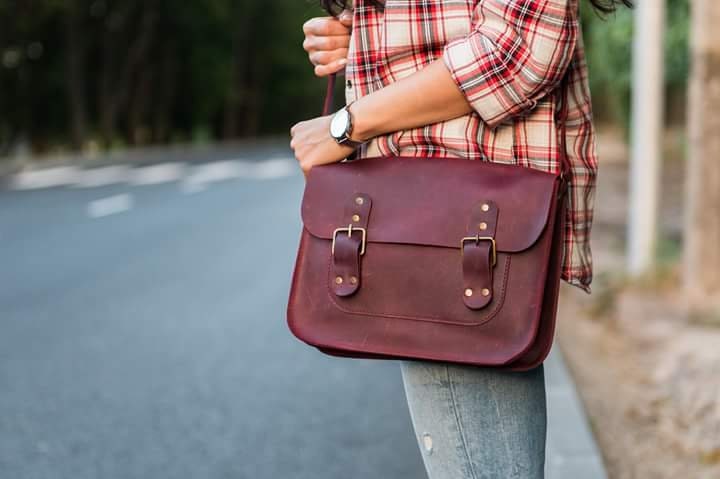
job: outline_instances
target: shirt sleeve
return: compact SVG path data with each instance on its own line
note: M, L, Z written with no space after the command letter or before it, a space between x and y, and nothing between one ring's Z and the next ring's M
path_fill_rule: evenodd
M578 21L574 0L479 0L474 8L472 29L466 36L449 42L444 48L442 57L454 80L472 107L491 128L516 115L533 108L539 99L551 91L562 78L572 59L578 33Z

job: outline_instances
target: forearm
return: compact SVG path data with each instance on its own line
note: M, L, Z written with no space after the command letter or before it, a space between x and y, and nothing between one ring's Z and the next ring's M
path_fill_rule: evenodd
M456 84L442 59L438 59L421 70L357 100L350 108L354 118L353 139L366 140L379 135L423 126L463 116L473 110Z

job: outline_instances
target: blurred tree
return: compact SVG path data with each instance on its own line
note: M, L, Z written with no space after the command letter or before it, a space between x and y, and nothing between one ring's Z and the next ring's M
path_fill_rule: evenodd
M135 143L138 124L143 111L135 111L147 106L149 85L145 84L152 77L155 64L149 62L151 50L154 42L159 34L156 27L158 19L158 0L117 0L102 2L103 16L102 27L98 38L101 51L97 106L100 134L105 144L110 145L116 133L117 116L123 112L127 115L128 137L131 143ZM141 97L138 101L132 103L133 95Z
M314 78L301 46L303 21L320 12L315 1L278 0L270 3L257 0L187 0L175 3L169 0L0 0L0 155L6 154L10 145L27 140L39 152L56 145L70 144L77 149L96 138L106 146L204 138L234 138L286 131L291 123L316 113L323 84Z
M285 134L291 123L317 114L324 83L314 76L302 47L302 23L311 16L322 15L317 0L184 0L180 2L168 0L0 0L0 156L13 144L26 139L38 151L68 144L77 148L94 139L111 145L188 140L195 138L224 139L275 133ZM627 123L630 82L631 12L624 8L604 21L582 1L582 16L593 93L598 120ZM682 109L687 71L687 0L668 0L669 20L666 48L669 105Z
M589 67L589 76L593 97L599 101L594 101L595 118L601 121L619 123L623 128L628 129L630 110L632 42L633 26L633 10L622 8L606 18L601 17L585 2L581 2L581 17ZM665 81L668 111L666 116L671 122L679 125L684 123L685 93L687 84L689 7L688 0L666 0L667 19L664 48L665 52Z
M1 0L0 5L0 113L0 153L6 152L11 143L35 140L41 145L49 142L54 125L64 120L64 105L56 100L63 97L62 61L57 54L49 52L47 46L61 37L63 31L59 19L59 13L62 9L59 1L46 0L42 2Z
M716 322L720 317L720 250L717 245L720 235L720 146L720 64L720 3L715 0L693 0L692 29L692 70L689 106L690 145L687 171L684 276L688 299L694 312L704 316L709 312L714 313Z
M70 118L72 146L77 149L82 147L86 140L88 124L86 90L87 43L85 37L87 25L86 10L79 0L69 0L65 5L64 19L65 65L65 80L68 110Z
M234 28L230 77L224 108L223 131L223 137L227 139L240 136L240 130L241 116L245 106L250 102L252 96L248 88L242 88L243 80L251 76L249 57L254 54L253 44L257 43L253 37L257 32L253 31L255 14L259 4L248 2L240 2L233 7ZM255 123L255 128L247 127L246 131L250 132L258 130Z

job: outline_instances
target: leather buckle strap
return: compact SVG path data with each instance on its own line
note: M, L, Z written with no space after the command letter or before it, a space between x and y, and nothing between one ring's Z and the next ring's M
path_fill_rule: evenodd
M371 200L368 195L361 193L355 193L347 202L344 212L343 223L349 226L334 229L331 247L332 265L332 274L329 279L331 289L338 296L349 296L355 293L361 285L361 257L366 254L367 236L367 229L371 207Z
M461 239L461 256L463 276L463 300L466 306L471 309L480 309L486 306L493 298L493 271L497 261L495 234L497 226L498 212L497 204L490 200L485 200L475 205L472 209L467 229L468 235Z
M352 237L353 229L361 231L362 235L361 244L360 254L361 256L365 254L367 234L365 228L356 226L354 229L351 223L347 227L334 229L331 248L331 252L334 256L335 250L335 245L338 233L343 232L347 232L347 237Z
M468 237L464 237L461 241L461 255L464 255L464 243L467 241L472 241L477 244L481 241L490 241L491 243L492 264L493 268L497 262L496 245L494 237L488 236L480 236L479 235Z

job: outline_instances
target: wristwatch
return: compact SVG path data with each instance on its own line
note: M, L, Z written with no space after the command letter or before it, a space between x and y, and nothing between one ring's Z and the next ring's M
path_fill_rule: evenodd
M351 146L355 149L364 143L364 142L352 140L350 136L353 130L353 117L349 109L352 102L339 110L332 116L330 127L330 134L338 144Z

